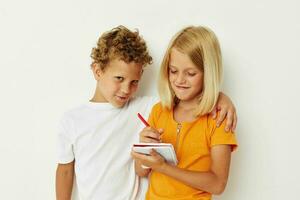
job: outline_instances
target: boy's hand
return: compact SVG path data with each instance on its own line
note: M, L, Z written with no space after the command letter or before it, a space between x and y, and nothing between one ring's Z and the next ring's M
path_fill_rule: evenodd
M140 142L147 143L157 143L161 142L161 135L163 131L164 130L160 129L157 130L153 128L149 127L145 127L140 134Z
M147 155L139 153L132 151L131 154L133 158L141 164L150 168L153 170L159 171L163 169L163 168L166 164L165 159L158 153L153 149L151 149L150 154L151 155Z
M221 92L220 92L219 96L218 101L215 107L211 113L211 115L214 117L212 118L217 120L216 123L218 127L219 127L226 117L226 121L225 130L227 132L231 130L233 132L235 131L237 123L237 119L236 110L230 98ZM218 119L217 116L217 112L220 111L219 114Z

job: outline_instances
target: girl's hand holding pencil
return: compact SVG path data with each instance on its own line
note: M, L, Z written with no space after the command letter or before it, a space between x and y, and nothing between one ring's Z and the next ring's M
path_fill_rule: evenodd
M146 155L142 154L132 151L131 154L134 159L139 163L144 170L146 169L153 168L158 168L164 164L165 164L165 159L160 155L153 149L152 149L150 153L150 155ZM163 131L163 129L159 129L157 130L151 127L148 122L144 119L140 113L138 113L138 115L139 119L143 122L146 127L140 132L140 138L139 142L144 143L160 143L161 141L161 135Z
M159 129L157 130L151 127L150 126L144 118L138 113L138 116L143 123L144 123L146 127L140 132L140 142L145 143L160 143L161 141L161 134L163 133L163 129Z
M163 132L162 129L157 130L153 128L149 127L145 127L140 133L140 142L143 143L160 143L161 141L161 133Z

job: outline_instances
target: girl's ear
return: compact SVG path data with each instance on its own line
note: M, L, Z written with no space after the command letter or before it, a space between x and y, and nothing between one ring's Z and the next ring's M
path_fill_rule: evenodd
M97 80L98 81L102 73L103 73L101 68L99 64L95 63L93 63L91 67L91 69L92 69L95 80Z

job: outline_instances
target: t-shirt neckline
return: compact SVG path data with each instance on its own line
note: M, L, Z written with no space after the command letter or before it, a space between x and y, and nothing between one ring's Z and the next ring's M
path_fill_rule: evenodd
M112 105L111 103L107 102L95 102L90 101L86 102L86 105L91 108L96 109L106 110L115 109L117 109L115 110L120 109Z

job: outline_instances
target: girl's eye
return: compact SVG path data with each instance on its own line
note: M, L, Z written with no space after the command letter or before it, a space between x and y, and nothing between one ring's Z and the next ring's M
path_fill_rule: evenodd
M178 72L177 71L173 69L169 69L170 73L174 74L174 73Z
M119 81L123 81L124 79L124 77L116 76L115 79Z
M196 74L197 73L188 72L188 75L191 76L195 76Z

